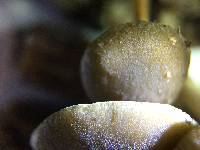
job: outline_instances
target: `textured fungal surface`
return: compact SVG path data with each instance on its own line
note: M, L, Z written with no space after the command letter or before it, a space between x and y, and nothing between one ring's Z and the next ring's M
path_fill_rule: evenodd
M82 59L81 70L82 81L87 95L93 100L105 99L108 100L126 100L143 101L165 103L172 103L177 96L185 80L188 68L190 56L190 51L188 42L181 36L180 30L176 30L168 26L157 23L149 23L141 22L137 24L132 24L130 23L119 25L107 31L89 45Z
M31 145L34 150L64 150L68 149L79 150L115 150L126 149L135 150L164 149L171 149L177 141L197 123L190 118L190 116L175 107L165 104L160 104L143 102L121 101L112 102L101 102L92 104L76 105L63 109L47 118L33 133L31 139Z

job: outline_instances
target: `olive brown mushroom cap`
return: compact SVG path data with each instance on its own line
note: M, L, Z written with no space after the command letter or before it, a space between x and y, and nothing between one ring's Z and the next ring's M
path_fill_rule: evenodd
M148 150L151 149L172 149L180 139L197 124L190 116L178 109L167 104L150 103L146 102L122 101L112 101L110 102L100 102L92 104L85 104L72 106L61 110L48 117L33 133L31 139L31 145L34 150L64 150L69 149L78 150L99 149L103 150L110 149L131 149L135 150L142 149Z
M124 100L143 101L165 103L172 103L177 96L182 86L187 75L190 57L190 51L188 42L184 39L179 30L176 30L168 26L157 23L152 23L140 22L136 24L130 23L119 25L108 30L89 45L82 59L81 66L81 74L83 85L88 96L92 100L106 99L107 100Z

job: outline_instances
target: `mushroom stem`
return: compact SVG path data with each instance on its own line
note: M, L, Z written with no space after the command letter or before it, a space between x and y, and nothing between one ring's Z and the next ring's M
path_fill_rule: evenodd
M145 21L149 21L150 17L150 0L133 0L134 4L135 2L134 6L136 14L136 18L139 20Z

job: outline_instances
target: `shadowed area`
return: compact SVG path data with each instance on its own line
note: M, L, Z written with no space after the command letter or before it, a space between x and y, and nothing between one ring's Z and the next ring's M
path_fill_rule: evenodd
M30 149L29 142L29 138L34 128L36 128L39 124L45 118L54 112L66 106L67 105L61 104L63 103L58 104L54 103L45 103L44 101L36 99L19 98L17 99L10 100L10 103L0 111L0 149L9 150L28 150Z
M192 126L190 122L186 123L182 124L184 123L178 123L169 128L162 136L159 140L155 146L153 150L169 150L175 148L175 147L180 140L181 140L184 135L185 135L195 127L193 126Z

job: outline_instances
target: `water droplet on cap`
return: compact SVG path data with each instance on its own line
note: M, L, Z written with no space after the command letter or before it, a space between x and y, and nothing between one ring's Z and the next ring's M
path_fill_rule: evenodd
M171 37L169 38L172 43L172 45L175 45L177 41L175 38L176 37Z
M167 81L168 83L171 77L172 78L171 72L169 71L167 71L164 76L164 77Z

